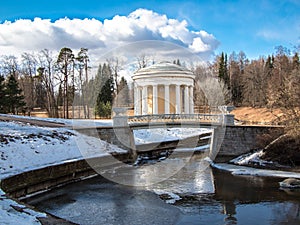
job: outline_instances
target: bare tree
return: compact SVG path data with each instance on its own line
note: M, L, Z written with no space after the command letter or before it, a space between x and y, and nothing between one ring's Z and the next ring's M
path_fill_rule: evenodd
M16 80L18 80L19 72L18 64L17 59L15 56L11 55L7 56L3 56L1 61L2 73L3 76L8 76L13 75Z
M243 104L253 106L251 107L259 106L261 107L266 106L267 102L267 98L266 93L267 93L267 89L264 70L264 61L265 60L262 59L258 60L254 60L246 67L245 68L245 73L243 77Z
M112 72L113 80L116 92L115 95L117 95L118 94L120 90L119 86L120 81L119 80L119 73L122 69L124 62L122 60L117 57L113 57L107 60L107 61L110 68Z
M51 52L47 49L45 49L41 51L38 57L39 63L39 67L37 70L38 76L42 83L42 84L46 90L47 100L45 104L47 112L50 117L58 117L58 107L56 101L54 88L55 86L54 81L55 81L53 72L54 62Z
M144 68L148 66L150 61L151 61L150 58L151 57L149 57L144 53L143 53L138 56L137 57L137 61L138 69Z
M23 53L21 56L21 72L22 76L20 77L20 81L21 87L24 93L26 105L27 105L27 110L29 116L36 105L37 97L37 79L36 81L37 61L35 55L28 53Z
M231 98L230 92L224 82L217 77L210 68L209 66L205 67L197 67L194 73L195 73L196 76L195 81L195 105L202 104L205 106L205 109L212 110L217 107L229 103Z

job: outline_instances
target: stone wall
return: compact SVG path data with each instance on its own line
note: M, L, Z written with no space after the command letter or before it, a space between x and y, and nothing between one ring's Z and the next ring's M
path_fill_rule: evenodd
M215 158L216 154L219 156L237 156L249 152L254 149L258 149L258 141L257 137L263 134L267 134L274 133L274 131L277 131L279 137L283 132L284 127L270 126L262 126L228 125L225 127L220 127L216 126L214 133L215 133L214 144L211 149L211 157ZM136 150L134 145L133 134L132 130L128 127L124 126L125 127L111 127L95 129L83 129L79 131L88 135L97 137L103 140L116 145L124 149L129 150L130 154L132 154L132 150ZM214 149L220 149L219 152ZM174 124L171 126L176 127ZM183 124L179 124L180 126ZM132 129L136 129L136 127Z
M113 166L116 162L116 160L112 160L112 156L104 156L96 158L85 159L68 162L56 165L49 166L15 175L2 180L0 184L1 189L7 193L11 197L17 198L32 194L40 191L44 191L67 183L74 182L93 175L97 174L94 169L103 168ZM125 154L119 154L115 156L120 161L126 161L129 155Z
M235 156L243 154L249 152L254 149L258 149L258 136L262 135L263 134L268 134L276 132L278 136L282 134L283 132L283 127L251 126L226 126L226 128L224 138L219 151L218 156Z
M75 130L83 134L97 138L99 138L102 140L115 145L123 149L131 151L135 146L133 146L134 142L133 136L133 132L129 126L119 126L113 127L109 126L111 127L98 127L100 128L95 127L79 128L75 128Z

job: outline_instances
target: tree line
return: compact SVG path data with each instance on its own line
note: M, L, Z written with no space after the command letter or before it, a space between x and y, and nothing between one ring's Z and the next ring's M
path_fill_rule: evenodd
M53 52L46 49L42 50L38 53L23 53L19 61L14 55L5 56L1 56L0 61L0 107L1 113L9 113L16 114L21 113L30 115L34 108L40 108L46 110L49 117L74 118L90 118L95 116L108 117L111 115L111 109L114 97L123 89L122 93L127 100L122 102L129 102L129 90L127 82L124 77L119 78L119 73L121 66L117 59L108 59L106 63L100 64L95 75L91 71L88 49L82 47L76 55L71 48L63 47L56 57ZM11 85L14 81L15 86Z
M216 80L221 87L224 98L223 103L233 105L237 107L242 106L253 107L282 108L289 118L293 118L299 121L300 91L299 85L300 83L300 69L299 52L300 46L297 47L293 53L288 49L282 46L276 46L276 53L272 55L259 57L258 59L249 60L243 51L238 53L232 52L229 56L223 52L215 58L214 62L207 67L197 67L194 72L196 76L195 105L206 105L207 93L202 93L200 87L206 85L210 86L213 91ZM212 93L217 96L220 93ZM215 105L221 104L220 102Z
M125 78L120 76L120 72L123 68L123 63L117 58L111 58L98 65L96 72L92 72L87 48L81 48L76 55L71 48L63 47L56 56L46 48L38 53L23 53L19 61L15 56L0 56L0 109L2 113L25 113L29 115L34 108L40 108L45 109L50 117L58 117L67 118L71 117L90 118L95 116L110 117L113 104L120 107L132 105L133 100L132 92ZM275 54L261 57L257 59L249 60L243 51L238 53L232 52L229 56L224 52L216 56L214 61L205 66L199 66L191 68L196 76L194 95L195 106L216 106L224 104L231 104L235 106L267 107L272 108L285 108L288 113L293 114L297 118L300 102L300 94L299 85L300 77L299 46L292 54L289 49L277 45ZM145 55L137 56L137 68L142 68L155 62ZM217 83L222 91L215 89ZM178 58L174 63L181 64ZM15 86L11 84L15 82Z

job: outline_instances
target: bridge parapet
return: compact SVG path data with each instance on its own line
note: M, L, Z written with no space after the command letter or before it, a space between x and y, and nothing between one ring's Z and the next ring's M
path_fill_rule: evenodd
M149 123L147 124L154 123L175 123L190 122L194 122L207 124L220 125L233 125L234 123L234 116L230 114L155 114L153 115L143 115L131 116L127 117L127 120L129 125L140 124Z

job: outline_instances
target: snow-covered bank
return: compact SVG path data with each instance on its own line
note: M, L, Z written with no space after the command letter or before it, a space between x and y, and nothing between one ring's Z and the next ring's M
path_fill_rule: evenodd
M45 118L26 116L14 115L0 114L0 116L11 118L22 119L26 119L40 121L44 121L61 124L64 124L70 127L75 126L73 127L88 126L94 126L92 127L101 126L113 126L113 121L110 119L103 120L95 119L73 119L53 118Z
M284 178L300 178L300 173L285 171L274 170L264 169L260 169L249 167L236 165L225 163L212 163L211 165L215 168L226 171L230 172L234 175L240 175L259 176L279 177Z
M250 166L269 167L275 167L282 168L286 166L280 165L277 163L276 162L263 160L262 157L264 154L263 150L258 150L258 151L250 153L244 154L238 157L231 160L230 159L230 163L237 165L244 166Z
M28 225L40 224L40 223L37 218L43 217L47 217L45 213L40 213L27 208L24 206L6 197L3 191L0 190L0 224L4 224L6 225L10 224L17 225L17 224Z
M33 126L21 123L9 122L0 122L1 133L0 136L0 161L1 159L0 170L1 174L0 179L16 174L35 169L64 162L69 160L82 159L83 157L82 151L84 151L84 156L99 156L107 154L110 152L124 152L124 150L95 138L91 137L63 128L50 128Z
M33 170L52 165L61 164L65 162L82 159L88 157L107 155L111 152L124 152L124 150L99 139L84 135L71 129L73 127L88 126L86 127L107 126L112 126L112 120L73 120L16 116L10 116L8 117L16 118L47 121L66 125L66 127L58 128L41 127L22 122L6 122L0 121L0 179L4 179L13 175L28 171ZM2 190L0 190L0 224L39 224L37 217L45 216L43 213L39 214L26 208L18 203L13 201L5 196ZM166 140L182 139L191 136L207 132L207 129L164 129L142 130L134 132L137 142L158 142ZM1 115L6 117L9 115ZM205 146L201 148L209 148ZM20 212L17 208L22 210Z
M266 161L261 158L264 154L263 149L255 152L245 154L233 159L228 163L215 163L211 162L212 166L218 169L223 170L230 172L234 175L239 175L262 176L277 177L288 178L300 178L300 173L287 171L280 171L279 168L284 168L286 167L278 164L278 163L270 161ZM267 168L277 168L277 170ZM256 168L250 166L260 167Z
M78 160L83 158L82 150L84 152L84 156L87 157L106 155L110 152L124 152L124 150L95 138L87 136L66 128L53 128L39 127L17 122L4 122L0 121L0 179L24 172L52 165L60 164L72 160ZM6 197L4 192L0 189L0 224L23 224L27 225L36 224L40 224L37 217L45 217L45 213L38 213ZM63 121L59 119L50 120L54 122L63 122L71 124L69 121Z

